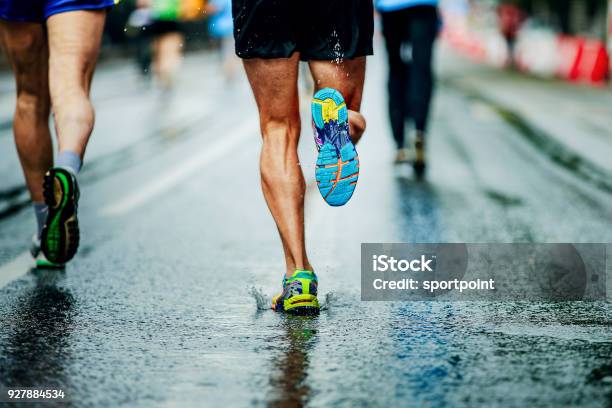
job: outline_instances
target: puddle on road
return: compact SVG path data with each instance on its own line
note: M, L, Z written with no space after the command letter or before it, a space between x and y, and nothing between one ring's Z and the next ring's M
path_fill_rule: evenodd
M324 310L334 305L333 313L321 313L319 317L303 319L270 313L264 320L276 330L275 343L265 349L272 373L261 401L276 404L308 404L324 406L363 401L379 406L397 406L404 400L416 405L485 406L500 404L523 406L535 401L541 406L556 406L570 403L585 406L595 406L605 402L612 385L607 368L612 355L612 341L606 333L610 326L610 305L603 303L556 302L533 305L511 302L361 302L357 293L325 294ZM259 309L269 310L269 297L260 289L251 288L251 293ZM555 395L556 400L549 403L540 398L544 395ZM585 313L592 317L588 322L581 322ZM372 382L384 372L384 381ZM347 397L343 391L351 390L351 398ZM576 400L576 390L580 390L580 401ZM482 399L484 389L491 389Z

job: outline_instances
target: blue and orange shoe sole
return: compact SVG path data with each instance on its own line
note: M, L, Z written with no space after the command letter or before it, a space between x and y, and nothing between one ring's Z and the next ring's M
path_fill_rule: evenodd
M313 122L315 133L315 140L318 150L315 174L318 187L323 198L331 206L341 206L347 203L354 193L359 175L359 158L354 145L351 140L348 119L348 110L341 94L337 90L330 88L323 88L314 95L311 105Z

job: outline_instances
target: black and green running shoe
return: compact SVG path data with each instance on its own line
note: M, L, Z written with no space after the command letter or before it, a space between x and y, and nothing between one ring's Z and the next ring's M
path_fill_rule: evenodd
M41 251L41 244L40 240L35 235L32 240L32 243L30 248L30 252L32 256L34 261L34 265L35 269L64 269L66 264L54 263L49 261Z
M47 260L56 264L64 264L74 257L77 251L79 243L79 229L77 215L77 211L79 196L79 190L76 177L71 170L61 167L54 167L45 174L43 185L43 192L49 213L41 234L41 249Z

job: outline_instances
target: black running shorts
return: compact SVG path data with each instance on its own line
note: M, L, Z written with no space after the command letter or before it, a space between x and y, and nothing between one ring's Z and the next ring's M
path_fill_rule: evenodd
M288 58L295 52L299 52L301 60L328 60L349 59L372 54L373 20L373 9L372 0L233 0L234 35L237 55L242 58Z

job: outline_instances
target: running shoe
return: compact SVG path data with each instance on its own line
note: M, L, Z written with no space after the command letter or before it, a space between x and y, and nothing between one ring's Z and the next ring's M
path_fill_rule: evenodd
M272 309L279 312L286 312L291 314L304 315L309 315L318 314L319 310L319 305L317 297L317 289L318 281L315 273L307 270L297 270L288 278L284 275L282 284L283 290L280 295L275 296L272 300Z
M311 106L313 126L315 133L315 141L318 151L315 174L319 190L325 201L331 206L341 206L347 203L355 189L359 173L359 159L354 145L351 140L349 131L348 112L345 101L339 91L331 88L323 88L314 95Z
M32 243L30 248L30 252L34 260L35 266L38 269L61 269L65 268L65 264L55 263L49 261L41 251L41 242L35 234L32 239Z
M77 215L77 211L79 196L79 190L76 177L71 170L61 167L54 167L47 172L44 178L43 187L44 198L49 210L48 216L41 233L41 249L47 260L53 263L60 264L66 263L76 254L79 243L79 231Z

